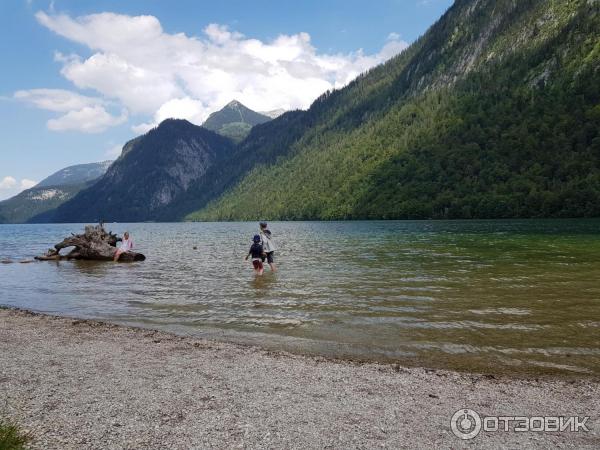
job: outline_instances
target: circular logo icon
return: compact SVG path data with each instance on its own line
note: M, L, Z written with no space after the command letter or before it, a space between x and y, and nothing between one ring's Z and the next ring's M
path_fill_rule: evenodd
M481 430L482 422L480 415L476 412L470 409L462 409L457 411L452 417L451 422L451 428L454 434L460 439L467 440L475 438Z

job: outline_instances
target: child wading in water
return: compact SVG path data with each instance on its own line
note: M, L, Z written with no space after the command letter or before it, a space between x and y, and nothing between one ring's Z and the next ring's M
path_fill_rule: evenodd
M262 275L264 271L262 259L265 253L263 247L261 243L261 239L259 235L255 235L253 239L253 243L245 259L246 261L251 255L255 274Z
M276 249L273 241L271 232L268 228L267 222L260 222L260 232L261 242L263 246L264 251L266 255L267 262L271 269L274 273L276 269L274 262L274 253Z

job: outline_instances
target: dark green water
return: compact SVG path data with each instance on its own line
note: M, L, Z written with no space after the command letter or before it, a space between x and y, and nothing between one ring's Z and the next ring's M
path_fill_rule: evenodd
M249 223L116 224L108 227L120 233L129 229L137 246L148 258L144 263L126 264L73 262L0 265L0 304L71 316L94 318L234 341L256 343L266 347L341 357L353 357L494 373L531 374L600 374L600 220L540 220L536 221L403 222L290 222L270 224L278 247L277 262L281 271L257 279L243 258L257 224ZM82 231L82 225L0 225L0 257L18 259L39 254L69 233Z

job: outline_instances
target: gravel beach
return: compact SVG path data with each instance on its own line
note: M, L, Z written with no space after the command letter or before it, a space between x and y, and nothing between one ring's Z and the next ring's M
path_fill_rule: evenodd
M10 418L33 436L32 448L81 449L96 448L340 448L497 448L600 447L600 385L597 379L517 379L387 365L355 363L266 351L255 347L223 343L102 323L34 314L18 310L0 309L0 416ZM486 416L589 416L589 432L481 432L473 441L460 440L451 432L450 419L459 408L470 408Z

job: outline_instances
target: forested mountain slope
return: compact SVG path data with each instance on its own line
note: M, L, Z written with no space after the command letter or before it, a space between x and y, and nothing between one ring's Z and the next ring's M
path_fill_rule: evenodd
M600 3L596 0L458 0L427 33L402 54L362 76L343 89L320 97L308 111L290 112L266 124L256 126L229 158L211 168L205 177L191 188L194 195L185 199L178 211L205 206L188 218L197 220L286 219L407 218L467 218L600 216Z
M94 181L84 182L85 183L53 186L38 186L25 190L14 196L4 201L0 202L0 223L27 223L33 218L41 215L53 210L73 197L80 191L89 186Z

